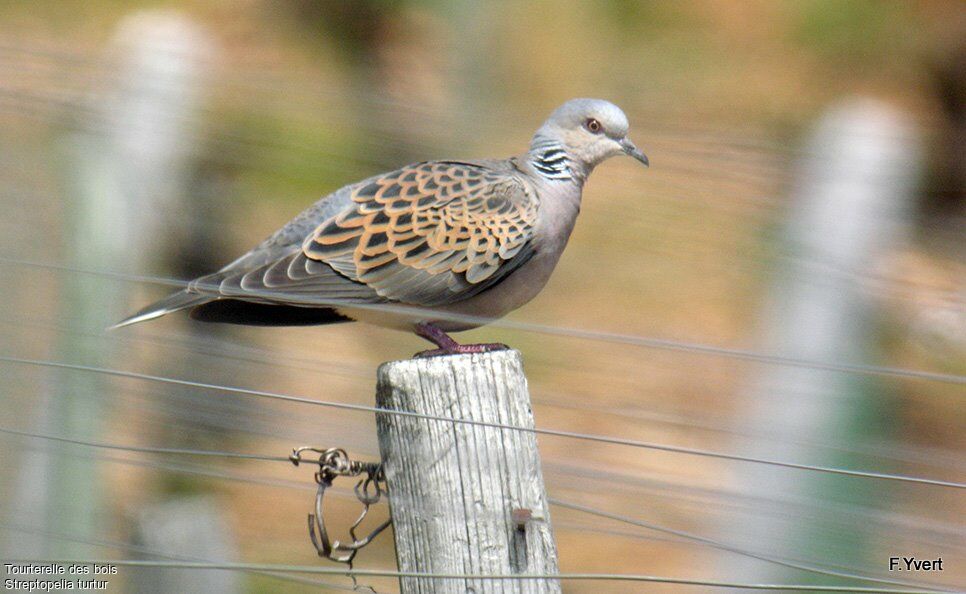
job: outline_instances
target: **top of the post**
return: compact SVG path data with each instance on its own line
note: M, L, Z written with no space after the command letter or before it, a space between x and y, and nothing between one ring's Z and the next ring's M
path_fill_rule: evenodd
M520 351L513 349L508 349L481 353L444 355L425 357L415 357L407 359L386 362L380 365L376 373L380 379L399 373L417 372L421 373L448 372L462 369L469 370L475 368L508 368L522 373L523 367L523 359Z

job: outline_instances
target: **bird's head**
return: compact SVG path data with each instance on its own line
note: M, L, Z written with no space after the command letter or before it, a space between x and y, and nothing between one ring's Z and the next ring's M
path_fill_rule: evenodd
M629 124L626 116L620 108L604 99L572 99L557 108L536 132L531 145L531 150L557 143L567 152L567 156L585 169L588 174L594 167L610 157L621 154L629 155L648 167L649 161L645 154L635 146L628 137Z

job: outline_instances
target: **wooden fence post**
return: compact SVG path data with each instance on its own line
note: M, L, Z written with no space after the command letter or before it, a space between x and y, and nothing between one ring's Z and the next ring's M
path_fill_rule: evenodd
M407 572L508 575L524 573L558 573L557 556L534 432L475 425L483 422L531 428L535 427L520 352L512 350L481 354L446 356L384 363L378 370L377 403L380 408L471 421L467 423L377 413L379 440L389 493L399 570ZM558 580L488 580L401 578L402 594L489 592L548 594L561 592Z

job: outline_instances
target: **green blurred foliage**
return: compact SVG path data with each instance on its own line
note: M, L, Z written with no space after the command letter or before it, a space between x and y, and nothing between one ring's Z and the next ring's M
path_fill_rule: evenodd
M621 35L627 37L657 33L686 30L693 25L693 20L689 16L684 3L631 0L601 0L600 5L607 15L608 19Z
M887 56L901 56L915 49L922 26L910 3L878 0L806 0L792 5L795 13L791 26L791 38L805 49L825 59L848 63L882 62Z

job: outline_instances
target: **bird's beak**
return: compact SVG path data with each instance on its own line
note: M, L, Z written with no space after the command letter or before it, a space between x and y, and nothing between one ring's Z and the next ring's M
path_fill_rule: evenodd
M645 167L649 167L649 161L647 156L632 143L630 139L625 137L620 141L620 145L623 151L629 156L641 162Z

